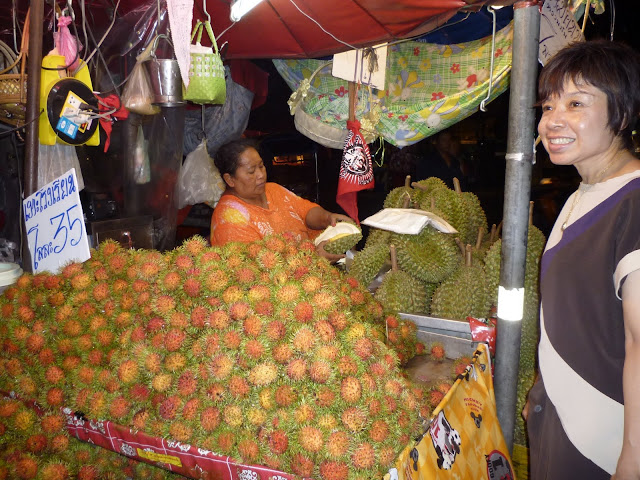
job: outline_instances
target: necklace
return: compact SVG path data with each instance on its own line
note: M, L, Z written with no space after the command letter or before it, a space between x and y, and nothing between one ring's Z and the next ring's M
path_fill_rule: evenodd
M614 156L596 176L596 180L592 183L581 183L578 190L575 195L564 222L562 224L560 229L562 234L569 224L569 221L574 209L581 199L584 193L590 191L593 187L604 179L606 174L613 165L620 154L624 152L623 150L619 150Z

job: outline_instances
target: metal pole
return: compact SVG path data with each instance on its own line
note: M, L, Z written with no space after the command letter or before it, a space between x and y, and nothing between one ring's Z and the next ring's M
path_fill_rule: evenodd
M535 110L540 16L538 1L519 1L514 6L513 62L511 74L503 219L502 254L498 303L498 328L495 377L495 390L498 416L508 448L512 451L516 408L522 313L524 300L524 284L532 165L534 158Z
M40 76L42 56L42 35L44 11L44 0L32 0L30 7L30 16L28 60L26 120L26 137L25 154L23 166L24 176L23 194L25 198L37 191L37 180L39 136L40 94ZM28 243L24 242L22 249L23 268L27 271L31 271L31 260ZM24 222L21 215L22 228L24 229Z

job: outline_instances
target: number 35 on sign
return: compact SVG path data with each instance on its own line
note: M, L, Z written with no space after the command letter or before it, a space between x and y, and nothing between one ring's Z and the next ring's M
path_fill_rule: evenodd
M64 266L72 261L83 262L90 258L90 253L83 212L80 200L75 169L72 168L61 176L44 186L23 201L23 208L29 248L31 256L33 274L45 271L56 273Z

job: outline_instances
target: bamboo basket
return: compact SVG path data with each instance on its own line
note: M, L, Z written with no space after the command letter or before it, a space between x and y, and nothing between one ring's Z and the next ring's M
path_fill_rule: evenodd
M28 47L29 12L27 12L19 54L14 63L0 72L0 121L11 124L15 126L22 126L25 122L27 94L27 83L26 62ZM13 73L9 74L4 73L10 71L20 62L20 74Z

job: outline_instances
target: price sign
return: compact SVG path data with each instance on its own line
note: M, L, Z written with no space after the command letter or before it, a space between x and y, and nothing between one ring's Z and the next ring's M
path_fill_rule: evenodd
M84 218L79 196L78 186L75 169L73 168L41 188L23 201L23 208L29 248L32 260L32 269L33 273L45 271L56 273L63 266L73 261L83 262L90 258L90 250L84 222Z
M584 41L584 36L572 13L566 6L567 1L561 0L546 0L541 10L539 46L539 61L544 66L550 58L561 49L566 46L575 42Z

